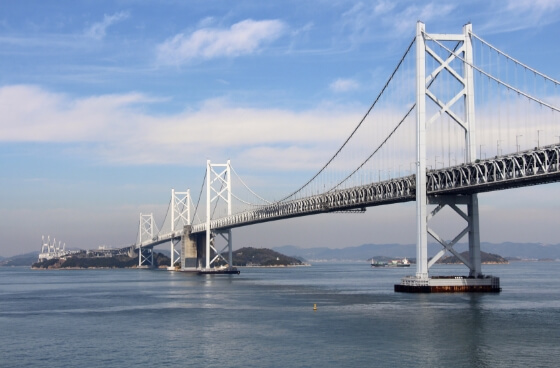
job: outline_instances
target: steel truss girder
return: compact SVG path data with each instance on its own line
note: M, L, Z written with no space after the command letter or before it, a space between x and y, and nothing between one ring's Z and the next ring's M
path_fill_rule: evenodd
M531 185L560 181L560 145L556 144L509 155L427 172L427 193L429 199L432 195L450 194L464 194L485 192ZM217 230L294 217L388 204L416 200L415 175L407 177L340 190L297 200L270 204L255 210L247 211L211 221L211 230ZM156 239L143 241L142 246L150 246L159 244L181 236L182 230L174 233L158 235ZM192 233L206 232L206 223L193 225Z
M344 189L292 201L279 202L263 206L255 210L246 211L210 221L210 229L216 229L231 228L250 224L319 213L333 212L358 208L363 208L374 205L393 203L413 200L415 194L414 187L414 176L401 178L379 183L373 183L348 189ZM207 224L195 224L192 229L193 233L206 231Z
M510 155L483 160L476 162L428 172L427 177L427 191L434 194L453 193L469 193L489 191L499 189L552 182L560 180L560 145L552 145Z
M444 194L469 194L560 181L560 145L556 144L514 154L427 172L427 197ZM225 229L281 219L357 208L361 208L415 200L416 196L415 175L407 177L345 189L291 201L275 203L263 206L258 209L243 212L211 221L211 229ZM195 224L192 229L193 233L206 231L206 224Z

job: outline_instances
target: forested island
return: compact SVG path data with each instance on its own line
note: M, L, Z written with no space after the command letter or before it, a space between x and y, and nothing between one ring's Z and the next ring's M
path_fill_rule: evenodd
M290 257L267 248L259 248L245 247L233 252L233 258L232 260L233 266L260 267L273 267L298 266L307 265L300 259Z
M509 261L499 255L483 252L481 250L481 264L509 264ZM452 256L448 256L441 259L436 263L449 264L459 264L463 263L454 255ZM467 251L460 253L463 258L469 259L469 255Z
M35 269L77 269L100 268L134 268L138 266L138 254L123 254L112 256L98 257L100 256L92 256L89 252L83 251L70 256L45 260L39 262L33 263L32 268ZM154 253L153 255L154 267L165 267L170 265L170 258L160 253Z
M105 268L133 268L138 267L138 256L136 251L129 254L120 254L108 256L100 256L99 253L94 253L86 251L82 251L77 253L63 257L44 260L32 264L32 269L82 269ZM248 248L242 248L233 252L233 266L264 267L276 267L297 266L306 265L302 260L279 253L269 249L263 249L247 247ZM154 253L154 267L167 267L170 263L170 259L166 255L159 253Z

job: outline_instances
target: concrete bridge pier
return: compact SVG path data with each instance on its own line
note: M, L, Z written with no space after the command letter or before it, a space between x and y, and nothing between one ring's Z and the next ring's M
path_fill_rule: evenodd
M223 237L227 242L226 246L220 253L214 246L215 234L210 233L210 244L207 244L207 236L206 232L202 232L195 234L192 233L192 227L187 224L184 228L182 239L181 266L181 271L202 273L203 274L237 274L240 272L232 265L231 230L227 230L223 232L218 232L217 235ZM215 262L220 259L228 265L226 268L222 267L216 267ZM227 260L222 254L227 247L228 253Z
M477 193L468 195L446 195L430 197L428 203L436 206L427 217L426 225L426 232L442 245L443 249L428 261L425 259L416 261L424 264L417 263L417 268L427 270L441 258L448 250L469 268L469 276L459 276L407 277L403 278L400 284L395 285L395 291L402 292L500 292L499 278L490 276L484 276L481 271L481 260L478 203ZM427 225L428 221L447 205L467 222L463 230L458 233L453 240L447 241ZM468 233L469 253L467 259L452 247ZM466 214L458 205L467 206Z
M181 264L181 271L188 271L197 272L201 268L204 263L204 259L205 237L206 237L205 233L192 234L192 226L189 225L184 226L182 241Z

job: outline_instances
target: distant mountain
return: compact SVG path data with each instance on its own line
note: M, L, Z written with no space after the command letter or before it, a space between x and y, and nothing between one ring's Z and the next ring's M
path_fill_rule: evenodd
M501 255L504 257L512 257L524 259L560 259L560 244L525 243L518 243L508 242L496 244L483 242L481 245L482 250Z
M326 247L306 248L290 245L275 247L271 250L302 260L342 260L365 261L373 257L404 258L414 259L416 255L416 246L412 244L363 244L363 245L334 249ZM560 259L560 244L524 243L505 242L501 243L495 243L481 242L481 251L489 253L498 254L505 258L529 259L533 260L544 259ZM30 266L37 261L39 252L33 252L11 257L0 257L0 266ZM428 256L433 257L442 247L438 244L430 243L428 247ZM459 243L454 248L461 253L469 248L466 243ZM162 249L161 252L169 256L167 249Z
M36 252L32 252L24 254L6 258L0 257L0 266L31 266L35 262L37 262L38 258L39 252L35 251Z
M311 248L303 248L291 245L282 246L272 248L276 251L294 257L301 257L308 260L367 260L372 258L381 256L395 258L416 258L416 246L412 244L362 244L364 245L334 249L325 247ZM483 242L481 245L481 250L487 253L499 254L503 257L526 259L560 259L560 244L520 243L507 242L496 244ZM432 258L442 247L438 244L432 243L428 245L428 256ZM453 248L460 252L466 251L469 246L465 243L459 243Z

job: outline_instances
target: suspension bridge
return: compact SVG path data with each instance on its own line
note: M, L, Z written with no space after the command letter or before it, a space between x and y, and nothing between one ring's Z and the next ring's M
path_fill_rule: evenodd
M217 164L207 161L205 179L195 203L189 190L181 192L172 191L168 211L161 226L157 228L152 214L140 214L138 234L139 266L151 266L154 245L169 243L171 248L171 269L207 273L236 271L232 266L232 229L259 223L331 212L363 212L369 207L416 201L416 274L402 279L401 284L395 286L396 291L453 291L460 290L499 291L499 278L483 275L481 268L478 193L551 183L560 180L560 82L534 69L490 44L474 33L471 24L466 24L460 34L428 34L423 23L418 22L416 33L381 90L361 119L349 125L353 128L333 155L302 185L278 199L266 199L251 189L234 170L230 162ZM469 270L469 276L446 278L429 276L429 268L447 252L453 253ZM464 224L463 229L447 240L429 225L445 206L450 208ZM441 245L442 250L429 260L427 253L428 234ZM464 257L453 247L464 236L468 236L468 258Z

